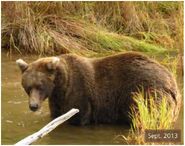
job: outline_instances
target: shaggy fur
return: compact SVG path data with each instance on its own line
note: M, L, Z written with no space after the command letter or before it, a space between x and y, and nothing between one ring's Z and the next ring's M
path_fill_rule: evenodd
M43 86L42 94L44 99L49 96L49 105L51 113L51 117L55 118L66 112L72 108L77 108L81 111L68 121L71 123L83 125L93 123L119 123L130 122L129 114L131 105L134 106L133 93L143 88L146 93L154 89L159 90L159 101L162 97L161 92L168 96L169 104L173 106L174 110L173 116L177 117L181 101L178 92L177 86L171 74L163 66L143 55L138 53L128 52L102 58L97 58L91 59L71 54L66 54L59 57L59 62L53 62L51 57L41 59L31 63L23 73L22 85L29 95L28 86L30 90L35 89L39 90L39 86Z

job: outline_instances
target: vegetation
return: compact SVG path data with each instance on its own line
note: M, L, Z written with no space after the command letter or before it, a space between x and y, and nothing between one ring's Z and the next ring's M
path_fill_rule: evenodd
M149 54L163 54L167 52L174 52L178 53L183 47L183 2L2 2L2 48L12 54L12 52L18 52L23 54L28 53L33 53L43 55L47 54L51 55L64 53L68 52L72 52L88 56L99 56L111 53L131 50L145 52Z
M156 91L154 95L150 95L149 98L149 100L145 99L144 98L144 92L142 91L136 94L135 93L134 99L138 108L137 109L133 107L132 106L132 110L131 115L133 124L129 135L128 136L128 137L124 139L129 143L142 144L146 144L145 139L145 130L147 129L160 130L169 129L173 129L174 119L171 114L173 113L172 111L172 107L167 104L167 97L164 95L161 101L162 102L156 102L157 100L157 93Z

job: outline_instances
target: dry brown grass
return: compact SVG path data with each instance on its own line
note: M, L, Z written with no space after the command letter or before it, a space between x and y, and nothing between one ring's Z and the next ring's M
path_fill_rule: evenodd
M164 48L178 52L179 49L182 54L183 46L183 2L2 2L2 47L10 52L15 51L26 53L35 53L43 55L46 54L58 54L68 52L72 52L90 56L98 55L104 53L113 53L119 51L130 50L134 50L146 52L153 52L161 50L164 51Z

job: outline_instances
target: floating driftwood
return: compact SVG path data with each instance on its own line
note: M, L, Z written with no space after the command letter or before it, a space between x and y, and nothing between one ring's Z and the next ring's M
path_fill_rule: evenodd
M72 109L65 114L55 119L42 128L42 129L35 133L27 137L15 144L16 145L28 145L36 141L36 140L41 138L50 132L54 129L59 125L61 124L73 116L80 111L77 109Z

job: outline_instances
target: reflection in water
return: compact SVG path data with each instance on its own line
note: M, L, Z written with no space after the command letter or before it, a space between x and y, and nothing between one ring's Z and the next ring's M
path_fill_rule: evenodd
M34 113L29 110L27 96L20 84L21 78L21 74L18 68L15 63L15 60L21 56L16 56L10 61L2 52L2 144L13 144L26 137L27 136L32 134L39 130L44 126L50 121L49 112L47 101L44 102L41 110ZM106 125L86 126L82 127L74 126L66 124L62 124L62 125L58 127L53 131L43 138L33 144L124 144L123 141L114 140L117 135L124 134L126 137L129 128L124 126L118 125L120 126ZM175 127L182 130L182 125L183 121L182 120L183 114L181 111L179 118ZM34 56L31 56L22 58L29 62L38 59Z
M29 110L27 96L25 92L21 86L21 74L19 68L15 65L15 60L19 58L19 56L15 56L11 61L2 53L2 144L13 144L24 138L29 135L34 133L39 130L44 126L50 121L48 105L47 101L44 102L42 107L39 111L34 113ZM122 126L105 125L87 126L82 127L69 125L67 124L63 124L58 127L46 136L33 144L118 144L121 142L114 139L116 136L122 134L128 134L128 127ZM29 62L37 58L34 56L31 56L22 58Z

